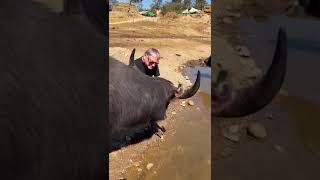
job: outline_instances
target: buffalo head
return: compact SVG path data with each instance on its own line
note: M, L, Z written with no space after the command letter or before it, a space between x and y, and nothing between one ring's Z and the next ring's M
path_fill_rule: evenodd
M253 86L238 90L233 90L231 86L225 80L228 74L226 71L221 71L218 76L216 83L212 83L212 112L213 116L220 117L238 117L248 115L257 112L271 102L280 89L284 80L286 71L287 48L286 43L286 31L281 27L278 33L278 38L275 52L274 56L273 61L266 74L260 79L255 82Z

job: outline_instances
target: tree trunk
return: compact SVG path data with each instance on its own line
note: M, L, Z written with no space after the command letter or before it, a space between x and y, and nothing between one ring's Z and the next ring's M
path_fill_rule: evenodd
M128 12L130 12L130 8L132 3L132 0L130 0L129 5Z

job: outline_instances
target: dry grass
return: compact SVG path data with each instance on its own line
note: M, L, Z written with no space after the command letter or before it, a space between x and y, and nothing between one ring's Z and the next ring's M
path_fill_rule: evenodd
M169 12L165 14L164 17L164 18L173 19L177 19L179 17L177 13L173 12Z
M137 13L131 13L119 11L113 11L109 12L109 22L111 23L125 21L131 20L135 18L143 18L143 16Z

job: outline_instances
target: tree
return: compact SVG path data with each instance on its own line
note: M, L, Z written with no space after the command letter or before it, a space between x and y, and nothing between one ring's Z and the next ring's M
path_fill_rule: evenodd
M201 9L207 4L205 0L195 0L195 7L199 9Z
M118 0L111 0L111 2L113 6L119 3Z
M139 3L143 1L141 0L129 0L129 5L128 12L130 12L130 8L132 3Z
M156 9L160 8L161 3L162 5L162 0L153 0L153 2L151 6L152 9Z
M183 0L184 5L188 8L191 8L192 4L192 1L190 0Z

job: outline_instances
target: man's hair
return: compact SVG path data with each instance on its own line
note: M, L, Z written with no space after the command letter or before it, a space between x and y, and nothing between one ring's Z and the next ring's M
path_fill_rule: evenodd
M144 55L149 56L155 55L160 56L160 54L158 50L154 48L152 48L148 49L147 51L145 51Z

